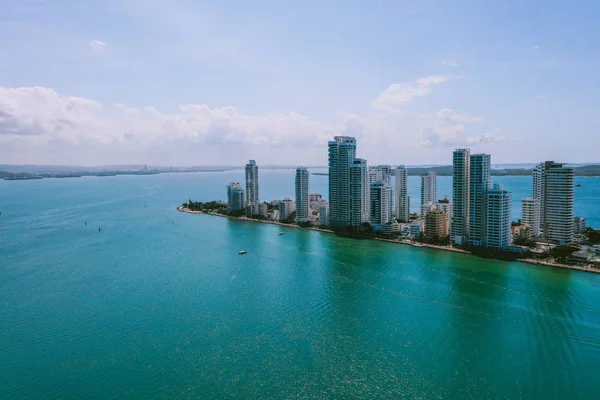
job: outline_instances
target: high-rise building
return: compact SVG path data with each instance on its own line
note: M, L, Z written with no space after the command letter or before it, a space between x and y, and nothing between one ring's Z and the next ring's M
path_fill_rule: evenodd
M319 213L320 226L328 227L329 225L329 206L326 204L320 206Z
M236 212L245 210L244 194L244 190L240 186L239 182L231 182L227 187L227 208L228 212Z
M421 176L421 205L429 203L435 203L437 199L437 177L435 171L430 171L425 175Z
M328 142L329 183L329 220L331 228L344 228L351 224L351 205L350 203L351 195L350 181L351 183L350 168L356 156L356 141L354 137L339 136L335 136L333 141Z
M469 182L470 176L470 149L458 149L453 152L453 207L451 227L451 243L460 245L465 244L469 233L469 214L470 186Z
M540 233L540 204L539 200L534 197L527 197L522 200L522 213L521 222L529 227L529 232L532 237L539 237Z
M574 201L574 173L573 169L562 164L551 161L547 161L538 165L533 172L533 196L540 201L540 226L543 238L556 243L565 244L572 243L574 238L574 217L573 213Z
M249 160L249 163L245 167L246 189L246 206L251 210L251 214L260 214L259 205L260 204L259 197L259 190L258 169L255 160Z
M364 222L369 222L370 216L370 209L369 195L370 191L369 184L369 177L366 159L355 158L350 168L351 183L350 186L350 222L352 227L359 228ZM330 224L331 222L331 205L330 208Z
M512 233L511 226L512 218L511 209L512 197L511 193L504 189L503 185L495 184L492 189L487 190L487 218L486 240L485 239L486 246L501 249L510 247L512 240Z
M403 222L409 222L410 214L410 200L407 194L407 169L403 166L399 166L395 171L395 196L396 214L396 218Z
M376 166L369 166L369 185L377 182L381 182L392 191L391 180L392 172L392 168L388 165L380 165ZM386 208L388 212L387 220L390 221L393 219L393 215L394 211L393 206L394 201L393 195L388 197Z
M491 156L488 154L470 154L469 195L469 221L468 242L473 245L478 246L484 246L486 238L487 212L487 193L492 184L490 171L491 163Z
M574 217L574 233L577 234L582 234L586 231L586 227L587 227L585 218L581 217Z
M376 230L382 229L383 225L391 221L392 217L390 210L391 203L390 200L392 196L392 190L390 186L381 181L377 181L370 184L370 222Z
M294 201L287 197L278 202L279 218L280 221L284 221L290 218L293 212L296 211L296 206Z
M302 223L311 221L311 211L309 205L309 173L307 169L303 167L299 167L296 171L295 183L296 205L296 222Z
M450 233L453 210L453 204L452 200L450 196L446 196L442 199L438 200L435 204L436 209L439 209L443 211L447 214L448 218L448 229Z
M313 193L309 194L309 200L310 208L314 211L319 211L321 205L327 204L327 201L323 199L321 194L317 193Z
M449 234L448 225L448 214L440 209L434 209L426 213L425 222L425 239L429 242L439 242L448 238Z

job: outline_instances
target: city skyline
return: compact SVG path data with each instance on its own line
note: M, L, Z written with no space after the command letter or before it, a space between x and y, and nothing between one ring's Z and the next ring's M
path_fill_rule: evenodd
M262 164L325 165L326 156L319 145L335 134L358 137L363 143L361 157L394 166L398 156L387 149L403 149L402 164L451 164L449 152L458 147L470 147L474 152L493 153L497 163L518 163L551 159L576 163L597 163L595 106L600 98L594 73L600 63L589 39L600 31L591 16L600 5L549 4L539 1L454 5L447 2L352 4L309 2L300 7L286 4L271 8L267 2L220 4L196 4L188 0L164 1L115 0L86 2L6 0L0 20L0 41L4 56L0 71L0 144L4 163L64 165L156 164L165 165L225 165L240 159L260 159ZM347 22L338 27L324 22L341 18ZM566 25L566 33L551 28Z

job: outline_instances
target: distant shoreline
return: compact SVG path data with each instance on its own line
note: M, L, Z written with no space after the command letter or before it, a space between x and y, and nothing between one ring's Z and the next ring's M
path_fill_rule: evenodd
M193 211L179 205L176 209L180 212L195 214L203 214L237 220L255 222L301 229L317 231L327 233L334 234L335 232L331 230L313 227L309 228L304 228L297 225L287 224L275 221L253 219L245 217L236 217L214 213L199 211ZM405 240L378 238L372 239L383 242L406 245L419 248L427 248L431 249L476 256L467 251L450 246L444 246L413 242ZM537 266L548 267L600 274L600 269L591 267L559 264L535 259L519 259L515 261Z

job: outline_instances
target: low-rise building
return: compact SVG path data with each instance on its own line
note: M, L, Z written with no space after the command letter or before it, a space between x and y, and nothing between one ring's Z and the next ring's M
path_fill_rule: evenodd
M259 208L259 214L262 216L267 217L268 213L268 204L266 203L260 203Z
M287 197L282 200L280 200L278 204L279 216L279 220L282 221L289 219L292 214L296 210L295 203L294 201Z
M410 237L413 239L418 239L421 235L423 228L422 223L418 221L417 221L410 223L409 232Z
M581 234L585 233L586 227L586 222L585 218L581 217L574 217L574 234Z
M448 223L448 215L443 211L438 209L434 209L426 212L425 223L425 239L429 242L438 242L446 240L449 236Z

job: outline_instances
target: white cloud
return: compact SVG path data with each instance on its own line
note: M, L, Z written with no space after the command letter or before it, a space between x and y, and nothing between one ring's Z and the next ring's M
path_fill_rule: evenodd
M442 65L449 67L457 67L459 65L458 62L457 62L453 60L446 60L442 62Z
M88 44L90 48L93 53L100 53L104 52L107 47L107 43L100 40L94 39L95 40L91 40Z
M537 99L544 99L548 98L548 95L544 94L541 94L537 96Z
M417 81L409 83L396 83L391 85L372 102L372 107L383 110L392 111L398 110L400 106L412 100L413 98L425 96L431 92L433 86L446 82L453 78L449 76L437 75L419 79Z

